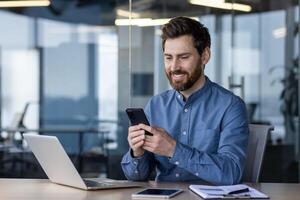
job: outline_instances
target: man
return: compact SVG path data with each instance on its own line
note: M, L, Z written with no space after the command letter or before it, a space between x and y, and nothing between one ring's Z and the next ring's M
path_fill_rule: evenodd
M197 21L184 17L178 17L173 19L162 28L162 40L164 55L165 72L173 89L153 97L146 106L145 111L151 126L141 124L129 127L128 134L128 140L130 147L130 151L124 155L121 165L127 178L131 180L146 180L154 167L156 168L156 181L204 181L219 185L240 183L245 161L245 155L248 139L248 126L245 105L241 99L215 83L211 82L204 74L204 69L210 58L210 36L207 28ZM145 131L151 132L153 136L145 135Z

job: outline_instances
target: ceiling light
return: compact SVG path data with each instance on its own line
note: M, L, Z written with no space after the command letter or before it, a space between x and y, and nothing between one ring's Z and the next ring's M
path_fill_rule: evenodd
M126 26L133 25L140 26L142 24L146 24L151 23L152 19L150 18L140 18L138 19L116 19L115 21L115 25L120 26Z
M117 13L118 16L127 17L129 17L130 16L130 12L126 10L121 9L117 9L116 13ZM133 18L140 18L140 14L135 12L131 12L131 16Z
M12 0L10 1L0 1L0 8L17 7L32 7L45 6L49 6L51 4L50 0Z
M287 32L286 27L280 27L282 28L275 29L272 31L273 37L276 39L284 38L286 35L286 30Z
M143 24L139 24L139 26L143 27L144 26L157 26L165 24L169 22L171 18L163 18L161 19L150 19L152 20L148 22Z
M149 26L157 26L162 25L168 23L171 18L151 19L153 18L140 18L138 19L116 19L115 21L115 25L120 26L125 26L134 25L142 27ZM198 21L199 21L199 19L195 17L191 17L189 18L194 19Z
M252 7L248 5L244 4L234 3L227 3L223 1L225 0L189 0L190 3L195 5L199 5L203 6L216 8L230 10L234 10L246 12L250 12L252 9Z

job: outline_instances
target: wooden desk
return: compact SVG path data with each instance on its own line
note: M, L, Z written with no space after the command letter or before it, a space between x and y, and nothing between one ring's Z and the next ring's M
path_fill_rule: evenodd
M45 179L0 179L0 199L19 200L19 199L26 200L40 200L44 199L67 200L69 199L76 200L131 200L131 194L142 189L142 188L117 189L111 190L86 191L69 187L53 184ZM292 184L270 183L262 183L258 184L248 184L269 195L271 200L276 200L299 199L300 193L300 184ZM192 192L188 190L188 183L157 183L152 181L150 182L141 182L140 184L145 187L162 188L180 188L184 190L184 192L171 199L194 200L202 199Z

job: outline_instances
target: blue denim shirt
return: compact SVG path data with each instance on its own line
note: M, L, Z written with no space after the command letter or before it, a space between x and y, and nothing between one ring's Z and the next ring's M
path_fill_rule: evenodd
M130 180L140 181L146 180L153 168L156 168L156 181L203 181L218 185L235 184L240 182L243 172L248 141L248 125L245 104L241 99L222 87L212 82L206 77L205 85L199 90L194 93L185 101L180 93L174 90L169 90L152 98L146 106L145 111L151 126L155 126L163 128L168 132L171 137L177 141L173 157L171 158L154 154L146 151L142 157L137 158L133 158L130 150L124 155L121 163L125 176Z

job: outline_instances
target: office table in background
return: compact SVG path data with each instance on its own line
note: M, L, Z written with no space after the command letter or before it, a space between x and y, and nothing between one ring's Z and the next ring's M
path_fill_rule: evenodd
M116 189L92 191L86 191L65 186L61 186L56 184L51 183L46 179L0 179L0 199L20 200L18 199L27 200L54 199L58 200L62 199L83 200L90 200L94 199L101 200L131 200L131 194L138 191L142 190L142 188L136 188ZM247 184L267 194L271 200L276 200L299 199L300 193L300 184L278 183L261 183L257 184ZM201 199L199 196L188 190L189 183L158 183L151 181L147 182L140 182L141 186L155 188L180 188L185 191L171 199L178 200L197 200Z
M79 136L78 144L79 152L79 157L78 170L81 174L82 170L82 158L81 154L83 153L83 138L84 134L100 134L102 139L104 140L108 139L104 136L109 133L109 130L105 129L91 128L84 128L78 127L80 128L68 127L54 127L52 128L30 129L24 128L14 128L16 129L8 128L0 128L0 132L15 133L15 132L26 133L33 132L41 134L78 134Z

